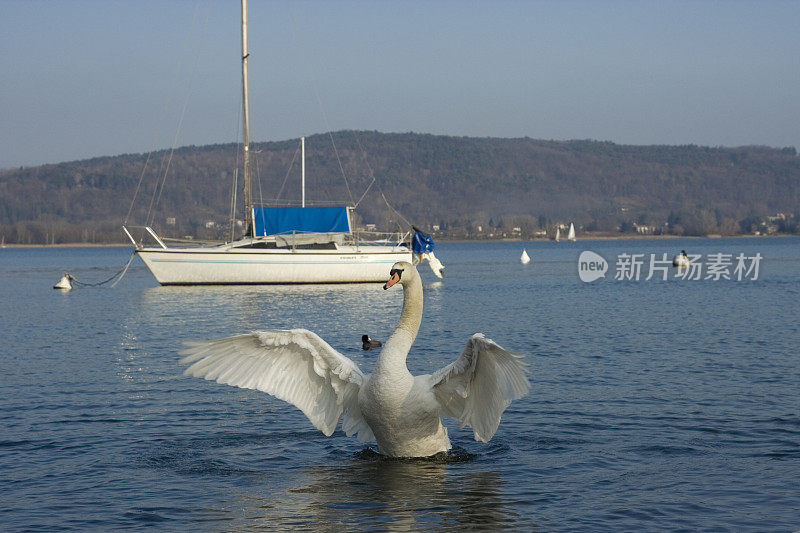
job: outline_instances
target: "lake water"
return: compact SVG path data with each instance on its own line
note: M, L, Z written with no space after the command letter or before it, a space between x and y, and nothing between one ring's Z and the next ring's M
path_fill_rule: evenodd
M65 270L87 283L105 280L126 264L130 248L45 248L0 250L0 529L6 531L146 529L171 530L426 530L515 528L550 531L581 530L800 531L800 238L580 241L576 243L439 243L436 254L446 265L446 278L439 284L425 264L420 270L426 283L424 321L408 363L414 374L437 370L457 357L471 333L482 332L506 348L525 352L532 386L531 394L509 407L494 438L487 445L473 440L471 431L447 422L456 453L447 462L386 460L339 431L327 439L296 409L266 395L183 376L178 353L184 341L215 338L258 329L304 327L314 331L369 372L377 354L360 350L361 334L385 341L398 319L403 291L382 291L380 285L257 287L159 287L137 258L120 285L59 291L50 289ZM730 279L680 279L645 278L651 254L671 256L681 249L700 255L709 269L713 254L731 254ZM578 277L578 255L588 249L608 261L607 277L587 284ZM645 264L640 279L614 279L622 254L643 254ZM738 281L734 274L737 256L761 257L759 268ZM520 265L523 246L533 263Z

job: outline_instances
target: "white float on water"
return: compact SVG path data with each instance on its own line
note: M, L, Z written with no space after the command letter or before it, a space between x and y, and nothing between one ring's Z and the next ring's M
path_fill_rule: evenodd
M72 286L71 281L74 278L66 272L58 282L53 288L56 289L67 290L71 290Z

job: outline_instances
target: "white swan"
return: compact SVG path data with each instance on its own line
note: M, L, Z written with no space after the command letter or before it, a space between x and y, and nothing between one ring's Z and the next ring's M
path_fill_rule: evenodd
M384 345L372 374L363 374L355 363L335 350L313 332L302 329L257 331L250 334L191 344L181 362L190 365L184 373L239 387L255 389L271 394L298 407L318 429L328 436L332 435L341 418L343 431L349 436L356 434L361 442L376 440L381 454L397 457L425 457L449 450L451 445L439 415L451 416L472 427L475 440L488 442L497 430L503 411L512 401L526 395L530 386L524 371L521 355L507 351L481 334L473 335L456 361L432 374L414 376L407 370L406 357L419 329L422 315L422 283L416 268L408 262L397 262L392 268L384 290L399 282L404 290L403 306L398 326Z
M673 267L685 268L689 266L691 260L683 249L679 254L675 255L673 259Z

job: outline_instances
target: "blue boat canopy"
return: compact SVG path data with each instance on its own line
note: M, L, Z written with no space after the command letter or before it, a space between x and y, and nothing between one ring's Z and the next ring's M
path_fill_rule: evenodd
M276 235L311 233L350 233L348 210L346 206L330 207L260 207L254 207L254 233L256 237Z

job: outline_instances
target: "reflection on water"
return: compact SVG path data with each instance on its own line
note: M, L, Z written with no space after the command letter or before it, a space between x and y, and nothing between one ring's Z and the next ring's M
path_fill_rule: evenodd
M380 285L367 285L233 286L211 287L155 287L143 291L140 311L148 315L154 322L164 320L195 325L199 322L205 327L218 325L229 334L257 329L284 329L300 327L317 331L345 324L352 328L386 315L394 309L398 312L402 294L382 290ZM329 310L325 314L319 310Z
M142 291L139 304L130 310L137 322L150 323L154 335L173 334L163 339L165 348L180 349L183 340L225 337L255 330L304 328L315 332L338 351L351 357L361 357L361 338L365 333L376 339L385 341L393 331L399 317L403 295L401 290L383 290L380 284L342 285L230 286L179 286L153 287ZM441 284L434 283L425 294L426 315L439 316L442 312Z
M344 530L356 526L362 528L367 525L395 530L414 530L446 527L451 528L466 527L490 530L520 522L520 517L503 505L501 472L495 471L480 471L471 466L464 468L450 460L408 460L388 459L366 450L339 464L321 464L305 468L300 475L300 483L285 490L280 496L265 488L259 493L241 494L243 500L229 504L242 509L242 517L237 521L241 527L273 527L277 525L316 530ZM458 461L465 465L470 465L472 456L465 454Z
M142 292L142 311L169 317L173 313L189 314L191 318L207 313L218 319L232 316L245 326L258 327L277 327L295 317L300 317L321 309L333 309L342 320L361 320L398 304L397 291L384 292L379 285L353 285L244 286L186 287L153 287ZM318 322L319 316L315 314L314 319Z

